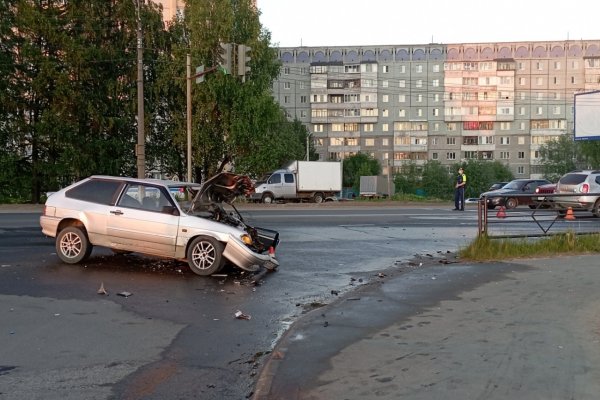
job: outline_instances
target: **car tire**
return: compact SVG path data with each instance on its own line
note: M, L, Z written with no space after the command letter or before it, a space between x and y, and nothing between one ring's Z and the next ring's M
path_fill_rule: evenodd
M324 197L323 193L318 192L314 194L313 198L313 202L319 204L323 202L324 201Z
M262 196L262 202L266 204L272 204L274 200L273 195L269 193L267 193Z
M92 251L93 246L91 244L84 229L76 226L69 226L60 231L57 236L55 245L57 254L61 261L68 264L76 264L88 258Z
M600 217L600 199L598 199L594 204L594 205L591 211L592 211L592 214L596 217Z
M195 274L203 276L211 275L220 271L224 265L223 251L224 247L222 243L212 237L206 236L198 236L192 240L187 249L187 259L189 267Z
M505 203L506 203L506 209L513 209L517 207L518 206L518 202L516 198L508 198Z

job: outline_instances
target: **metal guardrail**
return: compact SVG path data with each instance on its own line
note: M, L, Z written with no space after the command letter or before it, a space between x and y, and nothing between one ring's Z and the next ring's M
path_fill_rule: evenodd
M513 194L505 196L484 196L478 200L478 236L485 235L492 238L510 238L547 236L571 232L578 234L587 234L600 233L600 218L594 216L591 211L571 208L558 207L556 201L561 197L600 196L600 193L589 193L581 194ZM500 198L505 205L508 198L515 199L520 203L527 203L508 210L505 206L497 206L494 210L487 207L488 200L494 198Z

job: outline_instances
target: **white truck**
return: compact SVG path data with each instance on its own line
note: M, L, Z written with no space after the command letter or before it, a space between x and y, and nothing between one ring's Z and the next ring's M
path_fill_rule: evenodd
M296 201L309 200L317 204L333 198L342 190L342 166L340 162L311 161L294 161L283 169L277 170L269 174L255 184L255 192L250 199L256 202L271 203L275 201Z
M395 186L392 180L388 182L387 176L360 176L360 186L359 195L362 197L375 198L384 197L388 197L395 192Z

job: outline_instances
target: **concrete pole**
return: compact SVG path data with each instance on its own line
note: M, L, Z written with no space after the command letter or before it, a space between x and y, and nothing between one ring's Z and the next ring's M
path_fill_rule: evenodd
M192 106L191 89L191 55L187 53L186 66L187 75L186 80L187 94L186 98L187 108L187 181L192 183L192 123L191 110Z
M138 130L136 151L137 163L137 172L138 178L145 178L145 143L144 120L144 98L143 75L143 57L142 34L142 28L140 12L140 0L137 0L137 80L137 106L138 110L137 125Z

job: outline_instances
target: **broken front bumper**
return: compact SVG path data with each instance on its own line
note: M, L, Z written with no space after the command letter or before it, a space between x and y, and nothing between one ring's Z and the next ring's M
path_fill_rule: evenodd
M225 248L223 255L230 261L240 268L244 270L252 272L257 271L260 267L264 267L270 270L272 270L278 267L279 263L275 258L269 254L260 254L253 251L239 240L232 238L231 237Z

